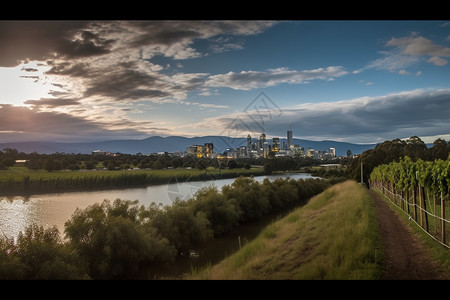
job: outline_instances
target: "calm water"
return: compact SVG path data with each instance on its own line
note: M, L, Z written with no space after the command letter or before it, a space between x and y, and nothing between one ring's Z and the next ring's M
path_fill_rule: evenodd
M62 234L64 228L64 224L72 215L76 208L82 209L92 204L101 202L105 199L113 200L118 198L129 200L137 200L146 207L153 202L160 203L164 205L171 204L177 197L182 200L186 200L192 197L200 188L212 185L216 186L220 189L224 186L232 183L235 179L225 179L205 181L177 183L175 178L172 183L141 188L134 188L100 191L61 193L34 195L28 197L18 196L8 197L0 195L0 234L10 237L15 237L29 225L33 223L47 227L56 225ZM258 176L254 179L261 182L266 178L273 180L277 178L284 178L289 176L293 179L304 179L313 177L309 174L301 173L294 173L290 174L281 174L265 176Z

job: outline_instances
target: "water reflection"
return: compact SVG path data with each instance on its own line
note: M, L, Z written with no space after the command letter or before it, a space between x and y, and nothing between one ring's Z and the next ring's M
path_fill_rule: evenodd
M46 227L50 227L56 225L62 234L64 229L64 224L72 215L77 208L83 209L90 205L101 202L105 199L113 200L118 198L128 200L138 200L143 206L148 207L153 202L164 205L169 205L177 198L182 200L186 200L194 196L199 189L207 186L214 185L220 189L224 186L232 183L235 179L226 179L190 182L178 182L175 177L172 183L141 188L133 188L125 189L83 192L59 193L41 195L0 197L0 234L10 237L15 237L29 225L33 223ZM285 174L265 176L258 176L254 179L261 182L266 178L273 180L280 177L290 177L293 179L300 179L311 178L311 174L297 173L292 174Z

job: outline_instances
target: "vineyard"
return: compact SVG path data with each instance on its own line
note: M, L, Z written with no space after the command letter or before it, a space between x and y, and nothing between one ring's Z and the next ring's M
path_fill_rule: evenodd
M450 248L449 234L450 228L450 219L445 217L450 215L449 199L450 175L450 156L445 160L439 159L432 161L425 161L418 159L414 162L407 155L397 162L393 162L375 167L371 173L369 183L371 188L377 189L381 192L393 203L408 215L410 220L412 220L437 241L446 247Z

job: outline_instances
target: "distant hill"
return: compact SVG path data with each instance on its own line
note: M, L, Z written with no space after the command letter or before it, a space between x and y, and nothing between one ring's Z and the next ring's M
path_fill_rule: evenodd
M209 136L189 138L176 136L163 137L155 136L141 140L113 140L98 142L70 143L50 142L30 142L0 143L0 149L4 149L8 147L16 149L20 152L29 153L34 152L46 154L50 154L58 152L63 153L79 153L86 154L96 150L108 151L113 153L118 152L126 154L134 154L139 153L146 154L158 152L170 152L185 151L188 146L195 145L202 145L205 143L214 143L214 152L221 153L228 148L234 148L246 145L246 138L233 138L217 136ZM375 144L357 144L333 141L313 141L293 138L293 143L305 148L312 148L316 150L327 150L331 147L336 149L336 155L341 156L346 156L347 150L351 150L353 154L358 154L375 147ZM286 142L286 139L280 139L280 142Z

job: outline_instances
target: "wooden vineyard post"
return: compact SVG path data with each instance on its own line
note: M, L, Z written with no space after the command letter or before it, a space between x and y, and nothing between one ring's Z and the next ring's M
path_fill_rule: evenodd
M414 219L417 223L417 208L416 204L417 206L416 195L416 188L414 185L413 190L413 200L414 209L413 211Z
M445 225L445 203L442 192L441 193L441 239L442 243L446 243Z
M422 228L424 227L423 222L423 196L421 184L419 182L419 200L420 216L420 224Z
M427 232L429 232L429 228L428 215L426 204L426 199L425 188L423 187L422 186L423 203L422 207L425 214L425 228Z
M409 188L406 192L406 207L408 216L410 216L410 213L409 200L410 189Z

